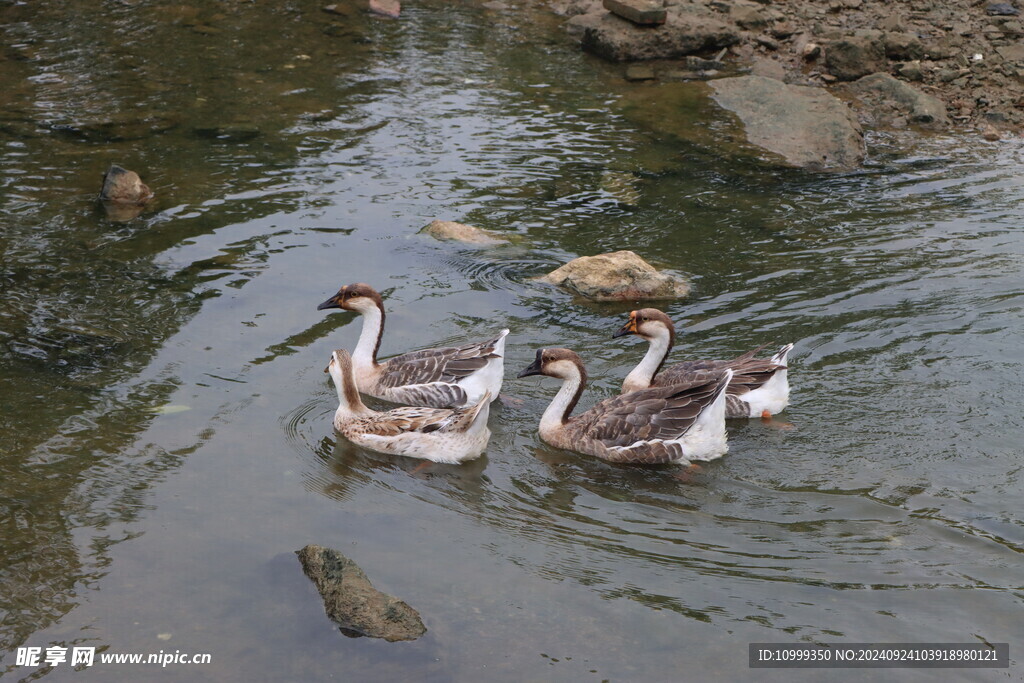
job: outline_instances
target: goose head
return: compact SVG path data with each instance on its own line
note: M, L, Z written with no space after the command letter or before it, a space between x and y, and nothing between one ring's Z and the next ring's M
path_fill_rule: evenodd
M552 349L541 349L537 350L534 362L518 374L518 378L534 375L544 375L561 379L574 379L586 376L583 363L578 354L568 349L562 348L554 348Z
M613 339L631 334L635 334L650 342L659 339L674 340L675 333L674 326L670 318L660 310L651 308L630 311L628 322L613 334Z
M369 285L364 283L355 283L341 287L335 295L318 305L317 309L322 310L334 308L362 313L374 309L382 309L383 303L381 295Z

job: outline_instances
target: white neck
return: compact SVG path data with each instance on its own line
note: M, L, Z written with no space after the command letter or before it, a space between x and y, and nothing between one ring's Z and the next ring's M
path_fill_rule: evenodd
M649 347L647 353L641 361L626 377L623 384L623 393L648 388L653 380L654 376L670 349L670 332L659 325L658 330L649 340Z
M548 440L563 429L566 410L574 400L581 383L581 375L573 364L571 370L567 372L562 385L555 397L543 414L540 421L539 430L541 436Z
M352 355L354 365L358 368L371 368L376 365L375 352L378 340L382 330L383 318L380 309L374 304L358 310L363 318L362 330L357 344Z

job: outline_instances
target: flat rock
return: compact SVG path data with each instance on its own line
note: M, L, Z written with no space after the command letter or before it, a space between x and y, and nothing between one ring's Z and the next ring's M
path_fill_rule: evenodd
M611 13L592 15L584 15L578 18L578 25L582 27L582 44L584 49L612 61L633 61L653 59L670 59L708 50L726 47L739 42L739 34L736 28L713 17L680 11L676 6L668 9L665 23L656 27L641 27Z
M1009 62L1024 62L1024 44L1015 44L1013 45L1001 46L995 49L1003 59Z
M667 13L662 3L655 0L603 0L603 7L613 13L636 24L646 26L652 26L665 24Z
M489 245L502 244L508 242L487 230L452 221L434 220L419 231L440 240L455 241L472 244Z
M885 55L882 41L866 36L851 36L827 44L825 55L826 66L831 74L840 80L853 80L869 74L883 70L885 66Z
M845 104L823 89L785 84L777 80L752 75L709 81L712 97L718 105L735 114L743 125L747 142L780 157L785 164L817 170L836 170L853 168L860 164L865 155L863 134L854 114Z
M327 616L339 625L345 634L355 636L362 635L384 639L390 642L414 640L425 633L426 629L417 611L401 600L381 592L374 588L362 570L351 560L335 550L317 545L308 545L296 552L306 575L311 579L323 598Z
M369 0L369 11L374 14L392 18L396 18L400 17L401 7L399 0Z
M564 288L574 293L595 301L608 301L681 298L689 294L690 286L686 281L660 272L633 252L624 250L600 255L579 257L538 279Z
M1020 13L1018 9L1011 4L1006 2L990 2L986 7L986 12L992 16L1018 16Z
M885 73L876 73L863 77L848 86L852 92L862 97L881 99L874 105L885 104L906 115L908 120L912 123L927 125L935 127L943 127L949 124L944 104L935 97L928 95L914 87Z

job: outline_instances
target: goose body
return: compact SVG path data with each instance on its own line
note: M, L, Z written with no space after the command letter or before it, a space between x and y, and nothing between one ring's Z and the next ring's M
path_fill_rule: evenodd
M589 410L576 416L571 416L586 383L586 370L578 355L567 349L540 349L534 363L520 373L519 377L540 374L563 379L562 387L541 418L539 430L541 439L553 446L595 456L611 462L648 464L683 463L711 460L721 457L728 451L725 423L725 389L733 373L729 369L708 380L682 385L653 388L616 396L602 401Z
M789 404L789 392L787 357L794 344L787 344L769 359L754 358L759 348L730 360L704 360L686 361L663 367L675 339L674 324L664 313L656 309L650 308L630 312L630 320L612 336L616 337L635 334L649 341L649 347L644 359L626 376L622 389L623 394L653 387L661 387L709 380L730 368L734 373L726 392L726 418L762 417L780 412Z
M475 405L455 408L403 407L384 412L373 411L363 404L356 387L351 356L344 350L336 350L327 369L338 391L339 405L332 422L336 430L355 444L383 453L403 455L443 463L454 464L479 457L486 447L491 433L488 426L490 395L486 392Z
M377 355L383 334L385 315L381 296L369 285L358 283L342 287L336 294L318 306L318 310L337 308L356 312L363 316L363 325L357 345L352 355L355 381L360 392L392 402L415 406L454 407L476 404L486 393L496 399L502 385L505 338L509 330L501 330L496 337L485 341L452 347L436 348L410 352L378 362Z

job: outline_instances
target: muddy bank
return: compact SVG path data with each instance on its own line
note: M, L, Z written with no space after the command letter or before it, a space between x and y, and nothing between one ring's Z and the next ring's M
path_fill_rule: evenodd
M581 41L583 48L612 61L623 62L623 75L630 80L708 80L750 72L796 85L824 87L850 105L864 126L887 128L922 126L933 129L976 130L990 139L1020 134L1024 128L1024 19L1016 2L977 1L964 3L930 0L894 3L877 0L837 0L815 3L764 0L762 4L743 0L666 0L663 24L642 26L628 19L621 2L604 3L600 0L551 0L549 8L566 19L566 29ZM903 85L895 85L876 74L886 74ZM866 77L874 79L865 84L851 85ZM690 54L712 59L696 60Z

